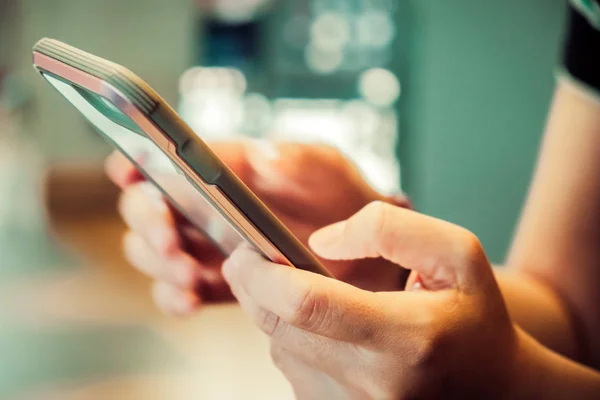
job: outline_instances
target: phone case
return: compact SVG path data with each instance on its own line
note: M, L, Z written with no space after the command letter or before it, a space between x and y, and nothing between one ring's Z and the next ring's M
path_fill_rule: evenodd
M148 84L124 67L52 39L42 39L33 48L34 67L44 74L48 74L112 100L117 107L135 122L154 143L163 150L168 157L184 171L186 177L241 235L272 261L291 265L297 268L328 276L328 272L317 259L228 167L215 155L207 145Z

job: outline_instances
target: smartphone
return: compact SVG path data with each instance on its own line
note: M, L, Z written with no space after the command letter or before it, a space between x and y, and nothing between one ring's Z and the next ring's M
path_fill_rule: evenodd
M127 157L150 182L154 183L175 208L227 255L242 240L249 242L266 258L272 261L327 276L331 276L319 261L227 166L219 159L209 147L148 84L124 67L53 39L44 38L33 47L33 63L36 70L82 114L101 136Z

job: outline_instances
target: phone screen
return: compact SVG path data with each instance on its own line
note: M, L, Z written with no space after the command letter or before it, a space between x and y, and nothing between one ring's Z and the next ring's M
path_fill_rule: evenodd
M243 239L238 233L214 207L205 199L204 195L187 180L183 171L171 161L167 155L145 135L143 131L127 116L123 113L108 99L86 90L75 86L47 73L43 73L44 78L58 90L96 129L103 136L132 162L149 181L153 182L174 207L188 219L193 225L204 233L221 251L225 256L229 255Z

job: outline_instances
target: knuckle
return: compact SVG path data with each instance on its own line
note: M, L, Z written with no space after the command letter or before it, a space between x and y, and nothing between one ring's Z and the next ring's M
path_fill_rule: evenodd
M486 257L482 245L478 237L473 233L467 230L464 230L461 239L461 257L462 261L469 263L477 262Z
M377 218L384 210L386 204L381 201L377 200L371 202L364 207L364 213L368 214L371 218Z
M266 334L272 338L280 338L283 334L284 329L284 324L279 316L274 313L263 308L260 308L259 312L258 321L258 325L261 330Z
M377 233L379 233L384 221L388 216L388 204L378 200L370 203L366 206L364 210L364 214L369 220L373 222Z
M373 249L375 254L390 255L392 249L387 248L387 244L393 243L393 241L389 240L390 231L388 227L388 224L392 216L390 214L390 206L382 201L377 201L370 203L367 207L366 214L369 219L365 225L368 226L372 226L372 236L374 245L381 248Z
M305 289L299 293L296 300L293 304L291 312L291 324L299 328L311 331L318 327L323 328L322 326L328 319L327 315L328 305L328 298L326 292L320 290L315 286L307 285Z
M255 258L257 253L253 253L246 245L240 245L232 252L226 260L223 266L223 272L225 277L229 279L243 279L252 276L251 270L256 260L262 261L262 258Z

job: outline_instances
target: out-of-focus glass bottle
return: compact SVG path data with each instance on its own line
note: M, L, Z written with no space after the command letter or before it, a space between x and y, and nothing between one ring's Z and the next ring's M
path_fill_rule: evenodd
M224 139L239 135L261 138L307 142L322 142L334 145L350 157L361 169L368 180L383 193L397 193L400 189L400 166L396 154L399 131L397 104L401 91L400 81L394 69L394 53L398 27L395 22L396 0L363 0L357 1L337 0L217 1L210 8L203 1L200 9L202 33L199 38L197 64L183 75L180 84L180 112L196 132L208 140Z

